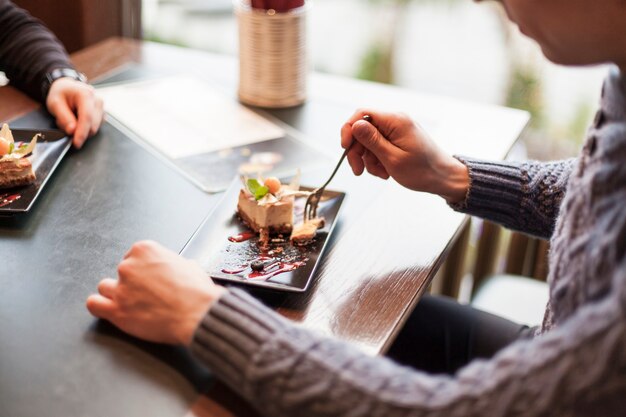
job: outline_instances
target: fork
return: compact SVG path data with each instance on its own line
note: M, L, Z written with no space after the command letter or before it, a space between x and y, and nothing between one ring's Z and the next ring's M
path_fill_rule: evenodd
M307 198L304 209L304 224L317 216L317 210L320 200L327 185L331 182L348 153L356 141L354 140L344 151L328 180L320 187L313 190ZM371 123L372 119L370 115L364 115L362 119Z

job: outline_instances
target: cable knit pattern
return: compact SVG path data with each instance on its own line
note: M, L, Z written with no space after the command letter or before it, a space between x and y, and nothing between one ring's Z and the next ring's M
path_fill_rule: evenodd
M508 228L546 239L552 235L568 179L575 163L574 159L556 162L542 162L532 161L507 163L483 161L461 156L455 156L467 166L470 174L471 186L465 201L455 205L450 205L453 209L498 223Z
M232 289L212 307L197 329L192 346L195 355L267 416L387 416L478 417L509 416L622 416L626 394L626 166L626 84L615 69L607 80L601 110L581 156L575 162L514 164L492 163L464 159L470 168L472 187L462 208L466 212L481 213L520 230L546 237L554 230L550 260L551 309L547 310L542 333L533 339L520 340L503 349L491 360L475 360L453 376L433 376L400 366L384 358L371 357L344 343L317 335L286 320L240 290Z
M601 108L598 112L570 181L562 207L564 213L558 220L555 234L551 242L552 252L549 261L550 306L546 313L542 328L547 331L554 323L562 322L574 313L580 306L604 297L611 289L610 275L615 265L623 259L626 251L626 135L626 80L614 68L603 88Z

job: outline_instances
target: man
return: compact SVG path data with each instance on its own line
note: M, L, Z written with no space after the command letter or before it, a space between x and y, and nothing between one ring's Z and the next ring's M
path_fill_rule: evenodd
M294 325L241 291L214 285L199 266L152 242L135 243L118 267L119 280L103 279L96 294L87 299L90 313L108 320L126 332L151 341L188 345L196 357L264 414L272 416L478 416L622 416L626 392L626 157L626 0L502 0L507 13L522 31L539 43L548 59L571 66L610 62L615 64L605 83L601 108L578 160L513 163L481 161L444 154L420 127L404 116L369 109L357 112L342 128L342 145L345 149L356 140L347 158L357 176L365 170L384 179L391 177L409 189L441 195L454 209L478 215L531 234L551 238L550 269L550 299L543 324L535 336L518 330L502 338L502 327L467 313L451 332L465 331L467 341L460 341L460 371L433 375L417 369L425 354L421 342L412 347L416 368L403 367L387 359L370 357L343 343L320 336ZM459 309L452 307L427 316L422 322L446 323ZM476 360L476 345L499 351L490 359ZM421 327L406 330L418 337L429 329ZM372 116L373 124L362 120L364 113ZM420 303L414 314L425 315Z

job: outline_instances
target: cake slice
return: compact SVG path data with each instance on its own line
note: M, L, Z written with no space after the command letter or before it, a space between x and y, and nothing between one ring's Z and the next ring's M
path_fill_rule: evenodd
M244 189L240 190L237 207L237 211L242 220L253 230L258 233L265 231L270 234L287 234L291 232L293 225L293 209L294 197L291 195L284 195L285 188L276 178L269 178L262 183L258 180L246 180Z
M271 235L290 234L289 240L296 245L305 246L315 238L318 229L324 226L324 218L314 218L294 226L294 198L299 197L309 197L310 191L299 191L299 172L289 185L282 185L277 178L271 177L265 180L249 179L243 179L244 186L239 193L237 208L238 215L253 231L260 234L260 241L263 245L268 243Z
M21 145L16 147L13 136L7 124L4 124L0 130L0 188L7 188L30 184L37 180L30 160L26 157L34 151L39 134L35 135L32 139L30 143Z
M8 159L0 158L0 188L8 188L25 185L33 183L36 179L35 173L33 171L31 162L27 158L15 159Z
M307 244L312 241L316 234L318 229L324 227L324 218L317 217L307 221L294 226L291 234L290 239L294 244L302 246Z
M237 208L239 215L246 224L256 232L260 232L262 228L266 230L271 234L291 233L293 225L293 198L287 198L280 200L260 203L251 195L244 190L240 190Z

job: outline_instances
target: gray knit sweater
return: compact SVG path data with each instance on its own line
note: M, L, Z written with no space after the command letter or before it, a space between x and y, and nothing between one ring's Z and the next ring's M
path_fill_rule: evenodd
M469 168L471 185L466 201L456 209L496 221L515 229L552 239L550 258L550 300L540 334L530 340L520 340L505 348L490 360L476 360L452 376L433 376L400 366L382 357L371 357L344 343L317 335L281 317L241 291L232 289L212 307L197 329L192 347L194 354L223 380L246 398L266 416L478 416L624 416L626 412L626 81L615 68L605 83L601 108L578 160L553 163L528 162L519 164L491 163L461 158Z

